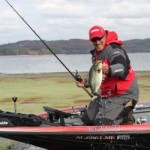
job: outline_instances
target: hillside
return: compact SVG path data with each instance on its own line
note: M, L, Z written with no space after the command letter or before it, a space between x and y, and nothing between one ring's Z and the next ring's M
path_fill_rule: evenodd
M38 40L35 40L31 41L27 40L25 41L20 41L15 43L11 43L0 45L0 55L40 55L47 54L51 53L46 49L42 42ZM88 54L91 49L93 48L92 44L88 40L78 39L71 39L69 40L48 41L45 41L53 51L57 54ZM128 53L133 52L131 53L142 52L150 52L150 38L146 39L136 39L124 41L124 47Z

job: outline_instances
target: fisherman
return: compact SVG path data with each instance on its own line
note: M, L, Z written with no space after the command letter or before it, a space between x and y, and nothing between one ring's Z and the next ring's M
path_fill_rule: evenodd
M116 32L107 30L100 26L93 26L89 31L89 40L93 43L94 49L90 51L92 56L92 63L95 64L102 62L102 68L103 80L100 86L100 94L95 100L91 101L85 113L82 118L82 120L86 125L105 124L132 124L136 121L133 116L133 109L137 102L139 97L139 91L135 73L132 68L130 62L129 58L126 52L122 47L124 41L118 40L118 36ZM82 81L76 83L78 87L88 87L88 80L82 78Z

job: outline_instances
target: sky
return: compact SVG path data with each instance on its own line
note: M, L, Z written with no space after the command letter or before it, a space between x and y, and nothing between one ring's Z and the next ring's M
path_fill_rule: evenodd
M137 39L141 39L150 38L150 0L8 0L11 4L35 31L42 39L50 41L55 40L83 39L88 39L88 34L89 30L92 26L97 25L102 26L105 30L115 31L118 33L119 39L124 40ZM15 42L25 40L39 40L31 30L27 26L18 16L6 2L5 0L0 0L0 44L14 43Z

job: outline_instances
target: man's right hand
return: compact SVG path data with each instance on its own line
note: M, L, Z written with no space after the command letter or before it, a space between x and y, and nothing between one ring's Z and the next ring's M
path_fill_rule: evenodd
M77 81L76 84L77 86L81 88L85 87L83 80L82 82Z

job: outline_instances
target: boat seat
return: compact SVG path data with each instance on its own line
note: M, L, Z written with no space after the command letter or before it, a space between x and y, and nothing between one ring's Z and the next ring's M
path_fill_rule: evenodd
M54 122L59 119L60 119L60 125L65 125L65 122L64 118L67 118L72 116L74 114L64 112L60 110L54 108L46 107L48 106L43 106L43 109L47 112L49 116L49 120L50 122Z

